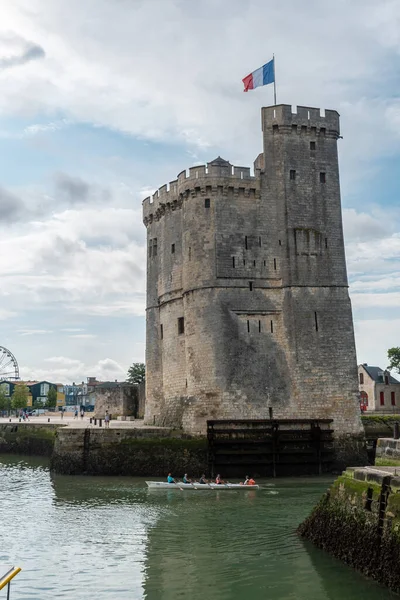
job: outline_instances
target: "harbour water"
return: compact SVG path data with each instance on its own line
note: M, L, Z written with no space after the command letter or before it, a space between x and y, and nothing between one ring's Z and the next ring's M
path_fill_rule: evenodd
M228 492L148 491L142 478L101 478L52 476L45 462L33 458L0 456L0 482L1 532L0 563L19 565L23 570L13 583L11 600L46 600L56 598L110 600L175 600L180 598L195 600L327 600L385 600L393 597L389 592L296 537L295 530L328 486L332 479L310 478L263 481L260 491Z

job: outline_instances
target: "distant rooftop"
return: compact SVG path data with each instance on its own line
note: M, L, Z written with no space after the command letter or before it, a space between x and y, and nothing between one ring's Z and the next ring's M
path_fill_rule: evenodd
M371 378L376 382L383 382L383 377L382 373L389 375L389 384L400 384L400 382L393 377L390 372L377 366L371 366L364 362L361 366L362 366Z

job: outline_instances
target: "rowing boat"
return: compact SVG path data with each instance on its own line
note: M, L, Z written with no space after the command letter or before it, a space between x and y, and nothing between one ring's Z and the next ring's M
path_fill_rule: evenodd
M149 489L174 489L185 490L183 489L192 490L229 490L240 490L259 489L259 485L248 485L227 483L225 484L218 484L214 483L204 484L196 483L198 482L183 484L185 483L171 483L163 482L145 481Z

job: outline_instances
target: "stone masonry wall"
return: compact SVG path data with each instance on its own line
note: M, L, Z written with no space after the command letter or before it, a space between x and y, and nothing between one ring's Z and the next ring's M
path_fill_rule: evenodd
M334 110L321 115L319 109L300 107L293 114L290 106L283 105L262 109L264 152L255 162L255 178L247 168L233 166L219 157L204 167L193 167L142 203L149 248L157 241L157 256L149 251L147 275L146 423L180 427L189 432L204 433L207 418L266 418L272 406L275 418L334 418L335 436L362 435L358 398L357 370L351 307L348 291L342 227L337 148L340 115ZM184 333L178 331L178 318L184 318Z

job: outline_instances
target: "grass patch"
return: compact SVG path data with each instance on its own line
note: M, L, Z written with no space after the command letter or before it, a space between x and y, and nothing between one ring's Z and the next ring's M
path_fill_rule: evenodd
M361 419L364 424L375 423L380 423L388 425L392 425L396 422L400 422L400 415L363 415L362 414Z
M400 460L398 460L391 458L381 457L377 457L375 460L375 466L387 466L400 467Z

